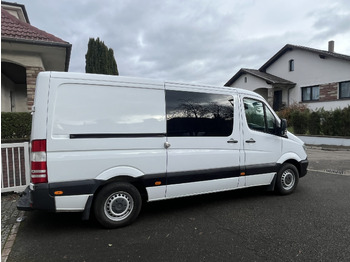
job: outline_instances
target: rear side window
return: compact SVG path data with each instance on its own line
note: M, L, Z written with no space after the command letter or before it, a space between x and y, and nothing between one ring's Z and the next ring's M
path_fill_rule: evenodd
M112 86L81 85L77 84L65 84L57 87L53 114L52 133L53 137L67 136L89 134L117 134L115 135L132 134L138 135L147 134L161 134L165 135L165 113L164 90L149 89Z
M190 92L166 90L166 102L167 132L168 136L229 136L232 134L233 126L233 112L234 108L233 103L233 97L229 95L213 94L208 93Z
M272 113L269 109L263 102L253 99L248 98L244 98L244 103L246 119L248 125L250 129L262 132L264 132L272 134L276 134L277 130L277 123L276 119Z

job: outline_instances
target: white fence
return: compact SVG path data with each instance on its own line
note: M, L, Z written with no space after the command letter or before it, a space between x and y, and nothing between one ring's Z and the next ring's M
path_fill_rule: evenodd
M2 178L1 183L1 193L13 191L14 192L19 192L23 191L30 182L30 175L29 146L29 142L23 143L1 144L1 161L2 169L1 174Z

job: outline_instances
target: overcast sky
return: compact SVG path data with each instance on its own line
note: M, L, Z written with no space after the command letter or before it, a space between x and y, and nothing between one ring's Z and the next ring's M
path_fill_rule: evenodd
M161 0L61 0L55 1L39 0L21 1L16 2L25 5L31 24L72 44L69 72L85 72L85 57L89 38L100 38L108 47L113 48L120 75L153 78L158 79L219 85L223 85L241 68L258 69L286 44L300 45L318 49L327 50L329 40L335 40L335 52L350 55L350 0L295 0L291 1L273 0Z

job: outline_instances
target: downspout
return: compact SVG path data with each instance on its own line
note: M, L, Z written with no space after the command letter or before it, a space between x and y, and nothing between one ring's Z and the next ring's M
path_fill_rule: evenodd
M287 97L287 107L291 106L290 105L290 90L295 87L295 85L293 86L288 88Z

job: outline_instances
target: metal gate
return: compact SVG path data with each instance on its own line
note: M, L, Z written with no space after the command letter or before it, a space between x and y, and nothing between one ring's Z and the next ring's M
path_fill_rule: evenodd
M1 159L2 169L1 173L2 177L1 184L1 193L6 192L14 191L15 192L22 192L30 182L29 145L28 141L23 143L1 144Z

